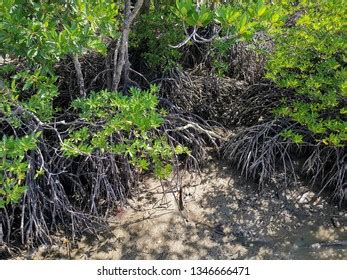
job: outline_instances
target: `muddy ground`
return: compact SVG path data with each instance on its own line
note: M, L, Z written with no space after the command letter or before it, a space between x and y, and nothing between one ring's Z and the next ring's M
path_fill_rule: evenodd
M65 239L60 244L50 247L42 246L38 249L24 251L16 258L23 259L191 259L347 259L347 213L338 209L325 199L318 196L300 181L288 188L278 191L275 179L272 187L259 191L257 185L243 180L222 163L212 163L206 168L202 169L200 173L183 173L182 202L175 186L164 185L150 177L143 179L137 194L124 207L117 210L109 219L111 232L104 232L96 236L87 236L75 243Z

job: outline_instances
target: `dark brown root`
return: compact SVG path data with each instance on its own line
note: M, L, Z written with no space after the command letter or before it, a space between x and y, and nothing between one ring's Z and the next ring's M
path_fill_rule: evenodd
M320 186L321 191L318 193L320 194L324 191L331 194L334 199L338 200L340 207L347 199L347 175L346 177L347 169L347 155L345 149L342 147L334 147L319 145L312 147L309 155L304 163L303 168L304 174L311 178L311 184Z
M291 100L297 100L300 98L294 94L293 91L279 88L272 84L267 81L264 81L259 83L253 84L243 90L238 97L237 107L234 113L233 120L232 124L236 126L249 126L256 125L265 121L273 120L274 117L273 110L283 104L283 100L286 100L286 102L291 102Z
M291 174L295 174L294 166L292 158L290 154L295 147L290 141L286 141L280 137L280 133L284 128L288 128L293 125L285 120L275 120L247 128L238 134L222 147L223 157L239 170L246 179L253 179L258 181L260 187L263 187L267 183L269 183L275 172L280 166L283 170L285 180L285 184L289 184L286 179Z
M221 125L214 123L209 123L198 116L191 113L184 112L184 111L166 99L162 98L161 101L161 105L169 111L164 124L157 132L161 135L166 135L171 146L181 145L189 148L190 154L183 159L179 159L186 169L197 169L205 163L211 152L218 152L220 146L226 139L226 132Z
M39 148L28 156L30 169L26 177L26 185L28 189L19 205L5 208L1 213L1 217L4 230L5 241L8 243L21 241L21 243L30 245L35 243L48 244L52 243L51 233L61 231L70 235L72 239L84 233L94 233L98 228L106 226L104 218L111 210L125 202L138 177L136 172L131 166L127 158L116 156L111 154L100 156L96 154L89 157L81 157L70 159L63 156L59 151L58 147L52 147L42 139ZM42 167L45 173L38 177L35 172Z
M343 147L339 148L327 146L320 144L310 144L310 133L304 130L296 124L285 119L276 119L272 121L246 128L234 137L222 147L222 153L223 157L239 170L246 179L252 179L258 181L260 187L270 183L275 174L280 171L284 181L283 187L287 186L300 175L310 178L310 186L319 188L318 195L321 195L323 191L339 202L341 206L346 198L347 189L346 174L347 167L346 162L346 153ZM290 129L304 135L308 142L299 146L290 140L284 140L281 136L281 132L286 129Z
M221 78L207 71L201 71L197 69L193 71L176 71L163 83L162 90L162 95L171 101L183 110L197 115L206 120L214 121L228 127L232 121L233 116L237 107L235 103L239 101L237 97L245 86L244 82L229 78Z
M251 126L273 118L272 110L279 106L284 98L289 101L293 99L297 98L292 91L281 89L266 81L250 85L247 82L226 77L219 77L211 72L196 69L192 71L175 71L170 77L163 82L161 94L183 110L197 115L206 120L214 121L228 128L233 128L236 126Z
M62 232L73 239L87 233L95 233L103 227L107 227L105 218L117 207L122 207L129 196L133 193L139 181L139 174L126 157L109 153L103 154L96 152L89 156L82 156L71 158L65 157L60 148L61 141L66 135L67 130L81 126L77 120L71 124L59 123L46 127L37 149L26 156L30 166L25 182L28 189L19 205L9 206L0 210L0 220L4 235L4 241L8 244L20 244L29 245L54 243L52 233ZM177 145L187 146L192 152L186 156L177 156L173 161L174 167L193 168L198 169L208 156L209 146L217 150L223 137L216 133L212 126L197 116L183 112L169 102L162 100L161 105L166 108L168 114L162 127L153 133L166 137L173 148ZM111 139L115 143L120 143L129 136L118 133ZM43 170L43 174L38 175L36 170ZM220 133L224 130L219 127Z
M266 35L262 32L257 32L254 36L252 42L239 42L233 45L232 46L230 51L229 76L238 80L242 80L250 84L259 83L263 79L266 61L266 53L270 52L274 49L274 45L270 37Z
M107 88L107 75L111 73L107 69L107 62L106 57L102 55L94 52L88 52L83 56L79 58L83 74L85 84L83 85L86 89L87 93L91 91L98 91ZM55 66L55 71L58 77L59 98L53 103L57 107L67 108L71 101L78 97L79 97L79 89L76 76L76 71L71 57L67 57L62 60Z

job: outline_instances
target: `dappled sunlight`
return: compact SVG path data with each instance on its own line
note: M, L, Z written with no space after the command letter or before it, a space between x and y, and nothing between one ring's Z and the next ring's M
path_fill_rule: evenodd
M330 205L324 198L309 203L308 199L314 199L315 193L301 182L294 187L281 190L279 195L273 187L264 192L259 192L258 186L242 179L223 164L212 163L200 173L182 173L183 210L179 211L177 190L173 187L155 180L150 177L144 179L140 186L138 194L134 196L124 208L115 212L109 219L110 232L101 233L97 236L88 236L71 246L70 258L77 259L347 259L347 229L345 224L335 228L331 220L332 215L347 219L347 214ZM42 248L30 256L34 258L68 258L66 246L54 249ZM322 213L322 207L327 210Z

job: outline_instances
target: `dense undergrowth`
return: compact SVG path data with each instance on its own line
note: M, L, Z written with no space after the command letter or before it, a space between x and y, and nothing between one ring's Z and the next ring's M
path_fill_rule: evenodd
M3 60L0 65L0 223L6 243L38 244L52 242L51 234L62 230L73 237L105 225L105 218L113 209L122 205L135 189L141 174L151 172L161 181L177 175L177 169L200 168L211 150L224 157L246 177L257 180L263 188L278 170L282 170L286 184L291 184L289 177L300 175L312 178L311 183L330 193L340 204L346 197L346 69L346 50L343 1L206 1L199 5L190 0L130 1L87 0L51 2L11 0L2 0L0 4L0 53ZM228 139L229 129L238 131L237 135Z

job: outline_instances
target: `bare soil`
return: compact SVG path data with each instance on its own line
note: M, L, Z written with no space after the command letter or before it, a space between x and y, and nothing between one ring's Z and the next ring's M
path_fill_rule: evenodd
M162 184L150 177L144 178L136 195L124 207L117 210L109 219L110 232L103 232L96 236L87 236L74 243L64 238L60 244L50 247L42 246L35 250L27 250L21 254L20 259L180 259L347 259L347 213L336 208L326 198L320 197L302 182L298 182L290 187L281 189L280 183L274 179L273 186L259 191L257 185L243 180L222 163L212 163L200 173L186 173L182 174L182 204L177 189L166 184Z

